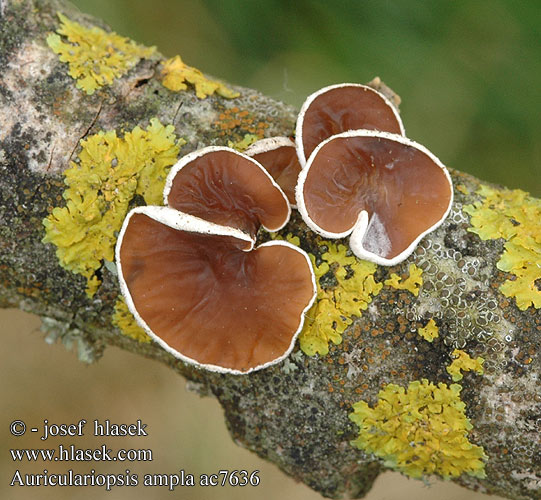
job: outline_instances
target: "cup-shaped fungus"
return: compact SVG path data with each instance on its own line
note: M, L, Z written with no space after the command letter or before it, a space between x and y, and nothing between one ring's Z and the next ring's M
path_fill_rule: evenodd
M285 241L272 241L255 248L255 235L260 225L283 227L291 214L285 195L258 163L233 151L222 148L208 149L191 155L169 176L164 195L168 207L136 207L126 217L117 242L116 257L120 285L127 304L137 321L150 336L175 356L189 363L217 372L242 374L267 367L284 359L291 351L304 322L304 315L315 299L316 287L310 260L305 252ZM240 156L236 164L231 155ZM255 178L256 188L249 183Z
M321 235L331 238L340 238L350 235L350 248L358 257L385 265L394 265L410 255L421 238L441 224L450 210L453 196L451 179L444 165L426 148L400 135L364 130L357 130L336 135L324 141L314 150L300 175L296 190L298 209L308 226Z
M301 169L296 150L295 144L289 137L273 137L259 140L250 146L244 153L253 158L261 164L270 173L273 178L285 193L291 205L295 207L295 188L299 174Z
M296 127L296 142L297 152L300 163L303 168L314 149L327 138L347 131L364 129L381 131L404 135L405 131L399 115L392 103L382 94L371 87L359 84L345 83L325 87L310 95L304 103L298 116Z
M230 148L210 146L186 155L171 168L164 191L164 203L173 208L221 225L235 227L253 236L257 233L258 227L262 226L269 231L277 231L288 221L291 209L287 198L268 172L255 160Z

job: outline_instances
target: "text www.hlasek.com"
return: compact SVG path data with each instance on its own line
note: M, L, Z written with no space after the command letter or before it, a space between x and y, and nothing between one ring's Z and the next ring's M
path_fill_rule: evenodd
M10 449L11 458L15 462L33 462L42 461L47 462L66 461L70 462L91 461L118 461L122 462L147 461L153 461L152 450L148 449L120 449L115 452L104 445L94 449L83 449L77 448L73 445L66 447L60 444L57 449ZM66 473L56 474L50 473L45 469L42 474L23 474L17 469L10 483L11 486L93 486L104 487L108 492L114 486L137 486L138 482L137 475L133 474L128 470L120 474L101 474L92 469L88 474L79 474L70 469Z
M61 443L57 449L10 449L12 460L16 462L34 462L39 460L46 461L127 461L131 462L136 461L152 461L152 450L148 449L120 449L115 453L104 445L99 448L93 449L82 449L76 448L73 444L65 448Z

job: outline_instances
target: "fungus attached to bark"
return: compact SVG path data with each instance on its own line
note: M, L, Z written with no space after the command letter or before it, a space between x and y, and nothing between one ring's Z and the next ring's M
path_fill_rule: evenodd
M362 129L382 131L404 135L405 131L399 115L392 103L381 93L368 86L357 84L346 83L325 87L310 95L303 104L297 120L296 131L296 140L297 152L301 166L304 167L310 155L319 144L331 136L351 130L358 130Z
M217 224L235 227L255 237L260 224L269 231L276 231L285 225L289 218L291 210L287 198L268 172L255 160L229 148L211 146L186 155L172 167L168 176L164 192L164 203L173 208Z
M451 179L444 165L426 148L402 136L378 131L358 130L336 135L322 142L313 152L306 166L301 172L296 190L297 204L300 212L307 225L325 237L340 238L350 235L350 247L358 257L385 265L394 265L408 257L422 237L440 225L450 210L453 196Z
M295 188L301 168L297 155L295 144L289 137L272 137L257 141L246 150L245 154L253 158L261 164L270 173L273 178L285 193L291 205L295 207Z
M316 295L315 279L309 258L305 252L287 242L274 240L254 248L256 232L263 223L267 228L282 227L287 221L291 212L285 196L269 175L256 161L227 148L207 148L188 155L173 168L163 192L167 207L148 206L135 208L126 217L117 242L116 256L120 285L128 307L144 330L168 351L182 360L213 371L241 374L267 367L284 359L290 352L303 325L305 312L311 307Z

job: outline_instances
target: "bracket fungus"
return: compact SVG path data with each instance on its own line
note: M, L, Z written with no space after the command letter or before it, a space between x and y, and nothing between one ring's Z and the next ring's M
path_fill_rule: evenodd
M261 164L271 175L285 193L291 205L295 208L295 188L301 168L297 154L295 144L289 137L273 137L259 140L250 146L244 153L253 158Z
M186 155L170 169L164 190L164 204L176 209L218 224L235 227L255 237L260 225L268 231L276 231L282 228L289 219L291 211L287 198L268 172L255 160L230 148L211 146Z
M355 130L333 136L320 143L312 153L305 167L300 174L296 190L298 210L309 227L321 235L330 238L341 238L350 235L350 249L360 258L384 265L393 265L402 261L410 255L421 238L441 224L450 210L453 198L451 178L443 164L426 148L400 135L368 130Z
M303 325L305 312L311 307L316 295L315 279L309 258L305 252L285 241L266 242L255 249L256 234L260 226L272 231L282 227L289 219L290 209L285 196L262 166L255 161L228 148L210 147L185 156L171 169L164 191L165 207L150 206L134 208L126 217L117 242L116 255L120 285L127 304L137 321L150 336L176 357L205 369L224 373L243 374L264 368L283 360L292 350L295 340Z
M327 138L346 131L363 129L376 130L405 135L405 131L400 117L395 107L383 94L368 86L359 84L343 83L322 88L308 97L302 106L296 123L296 146L300 163L303 169L309 157L316 147Z

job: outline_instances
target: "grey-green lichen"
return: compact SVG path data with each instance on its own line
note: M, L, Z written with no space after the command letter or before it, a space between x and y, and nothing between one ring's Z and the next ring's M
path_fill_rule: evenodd
M95 362L101 355L101 348L97 348L82 331L66 322L47 317L42 317L41 331L45 334L45 341L51 345L59 341L69 350L74 349L77 354L78 359L82 362L89 364Z

